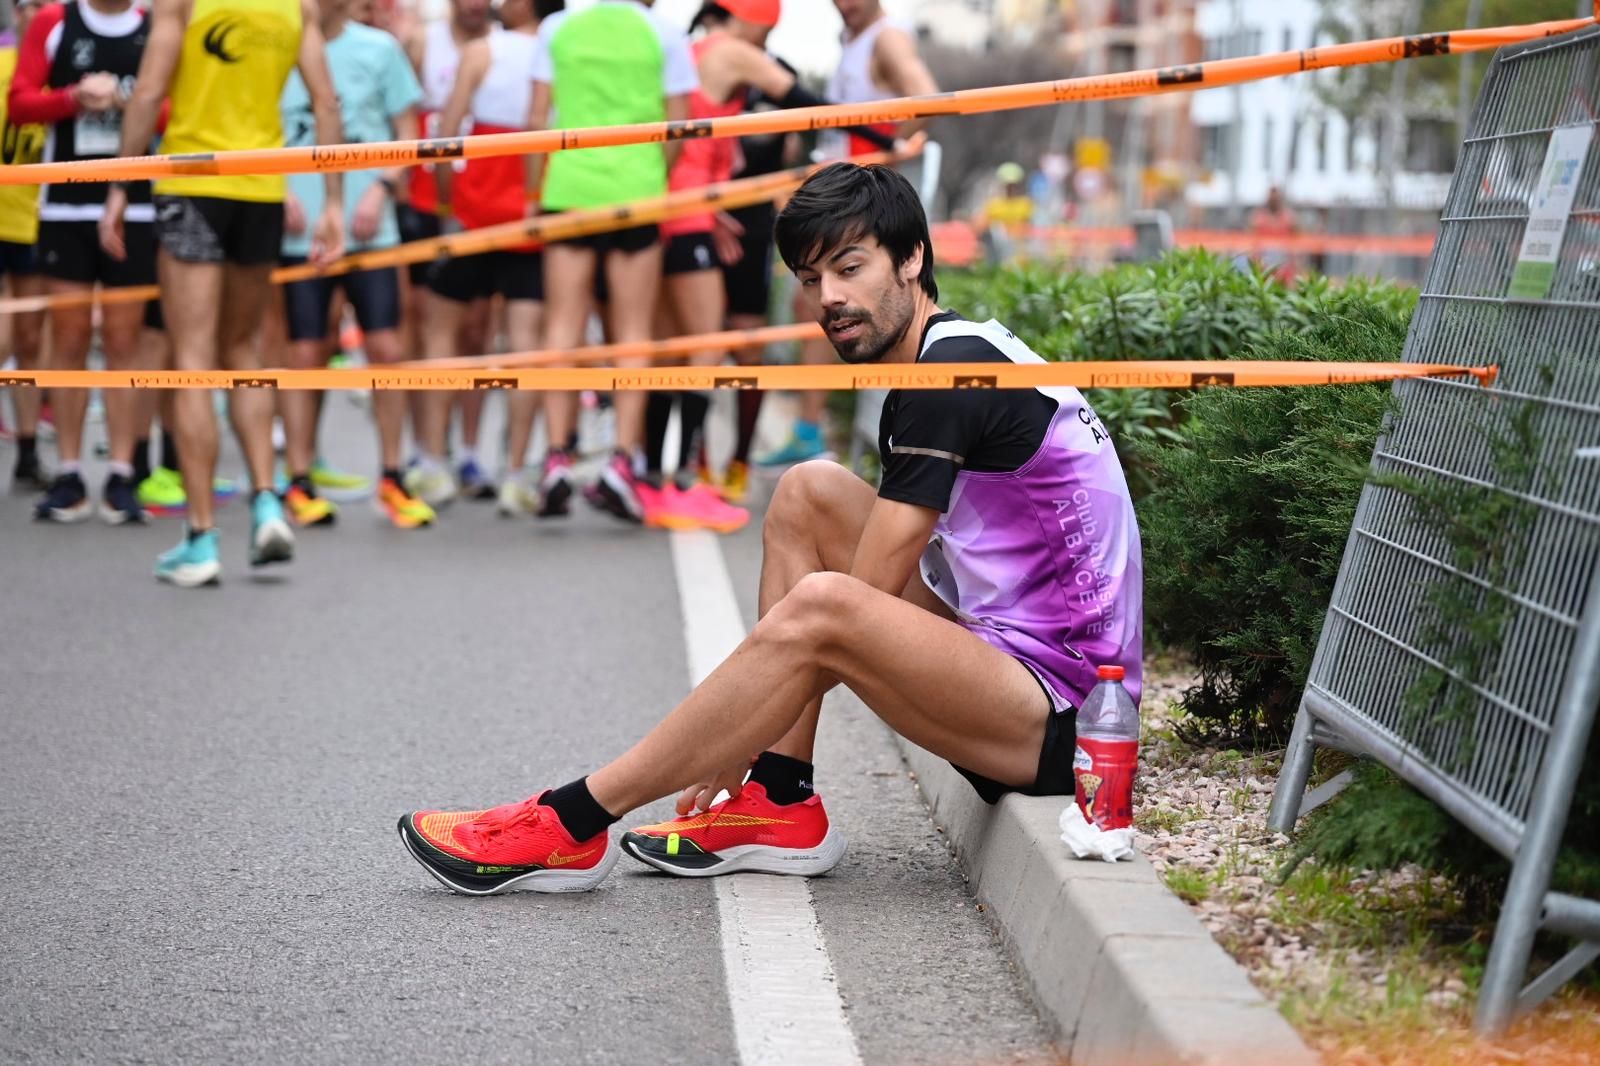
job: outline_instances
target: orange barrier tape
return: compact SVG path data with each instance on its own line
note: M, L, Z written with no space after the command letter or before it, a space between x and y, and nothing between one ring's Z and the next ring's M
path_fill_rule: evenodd
M709 137L734 137L860 125L1184 91L1243 83L1312 70L1382 63L1417 57L1475 52L1594 26L1593 17L1514 26L1396 37L1170 67L1011 86L967 90L857 104L778 110L711 119L360 144L269 149L33 164L0 168L0 184L134 180L172 176L248 175L353 170Z
M547 350L458 358L410 361L390 365L395 368L456 370L463 369L509 369L615 361L627 359L651 361L685 357L701 351L729 351L739 348L824 337L821 327L813 322L685 336L659 340L592 345L563 350Z
M1435 234L1356 234L1302 233L1280 236L1241 231L1190 229L1173 231L1174 245L1181 247L1198 247L1252 253L1267 251L1300 254L1380 254L1424 258L1431 254L1435 241ZM1084 246L1119 248L1132 247L1136 241L1130 227L1096 227L1042 226L1027 228L1026 236L1069 249Z
M390 248L349 254L323 267L307 264L274 269L270 280L279 283L434 260L441 257L470 255L519 246L528 242L562 240L702 213L709 208L730 209L770 200L797 186L820 165L813 164L767 174L681 190L627 204L558 213L396 245ZM160 297L160 286L151 285L0 299L0 314L23 313L50 308L145 302ZM902 152L878 152L853 158L861 164L904 161L921 153L923 142L920 138Z
M548 368L483 371L402 367L348 369L231 371L45 371L0 373L0 387L236 389L330 390L334 389L594 391L751 389L794 390L1021 388L1045 387L1182 389L1225 386L1240 387L1331 385L1413 378L1470 375L1486 385L1493 382L1497 368L1472 368L1439 364L1369 363L1242 361L1073 362L1037 364L887 364L879 366L726 366L699 368Z

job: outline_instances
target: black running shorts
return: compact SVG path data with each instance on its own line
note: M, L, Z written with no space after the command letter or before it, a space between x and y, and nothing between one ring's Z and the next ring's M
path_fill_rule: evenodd
M1035 782L1027 787L1007 785L968 770L956 764L950 763L973 787L983 801L989 804L997 803L1005 794L1014 792L1032 796L1072 796L1076 791L1073 764L1076 747L1076 709L1069 706L1057 711L1060 701L1039 676L1034 674L1046 698L1048 716Z
M228 263L241 266L277 264L283 237L284 207L281 202L258 202L209 197L157 195L155 199L156 213L156 235L162 248L177 260L189 263Z
M601 255L613 252L631 254L641 252L649 248L660 240L659 227L653 223L613 231L546 242L550 245L564 245L591 249Z
M454 302L465 303L499 294L507 300L544 301L543 257L541 252L521 252L501 250L447 259L436 264L428 280L431 291Z
M663 274L667 276L716 270L719 266L712 235L708 233L689 233L675 235L668 239L663 256Z
M35 257L35 245L0 240L0 278L6 275L17 276L31 276L37 272Z
M419 211L409 203L400 203L395 206L398 230L401 241L407 243L439 237L442 232L441 220L437 215ZM435 267L435 260L407 264L407 272L410 283L415 287L426 286Z
M125 259L118 261L107 254L100 245L98 222L85 220L41 220L35 252L38 269L48 277L87 285L98 282L109 289L156 284L154 225L148 222L124 223Z
M745 228L740 239L744 253L737 263L722 266L727 296L727 310L728 314L767 316L770 311L774 253L773 234L775 211L769 202L736 209L729 213Z
M292 341L320 341L326 339L329 328L329 314L334 290L341 289L354 310L361 329L367 334L398 328L400 320L399 275L396 267L384 267L341 275L313 278L286 283L283 287L288 335ZM284 266L298 265L306 261L299 257L284 257Z

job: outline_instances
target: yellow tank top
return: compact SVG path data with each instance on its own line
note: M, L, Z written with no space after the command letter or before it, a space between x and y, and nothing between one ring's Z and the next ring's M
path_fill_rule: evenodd
M9 124L7 114L7 96L17 60L16 47L0 48L0 165L17 165L40 162L42 156L46 133L44 125L34 124L18 127ZM32 245L37 239L39 187L34 185L2 185L0 189L0 240Z
M194 0L170 93L171 113L161 147L163 155L281 147L284 142L279 104L287 78L297 61L302 31L300 0ZM154 183L155 194L214 197L257 202L282 202L287 184L282 175L163 178Z

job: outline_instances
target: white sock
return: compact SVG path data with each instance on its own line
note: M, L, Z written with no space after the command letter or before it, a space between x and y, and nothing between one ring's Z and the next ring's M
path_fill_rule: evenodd
M75 474L80 474L81 468L80 461L74 460L72 461L64 461L59 464L58 473L62 475Z
M109 464L109 469L112 474L127 478L132 478L133 470L132 464L112 460Z

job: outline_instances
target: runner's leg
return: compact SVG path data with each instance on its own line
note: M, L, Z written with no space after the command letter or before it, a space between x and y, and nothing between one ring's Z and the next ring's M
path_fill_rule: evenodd
M78 303L51 307L50 316L53 342L50 363L53 370L81 370L86 367L92 332L92 308ZM76 469L81 460L83 433L89 397L88 389L52 389L50 398L56 429L58 455L64 472ZM93 285L51 277L47 282L47 292L53 296L80 295L89 291Z
M548 245L545 251L546 309L543 349L564 350L580 346L583 342L593 304L594 279L597 268L597 256L593 249L572 242ZM553 447L563 447L576 428L578 397L573 392L553 391L545 394L546 429Z
M270 279L271 264L243 265L228 263L223 267L222 296L227 311L218 324L217 343L224 367L229 370L246 371L259 369L261 364L256 338L268 300L273 292ZM273 451L271 439L271 424L274 412L274 389L230 389L229 406L231 421L249 470L252 494L273 489Z
M182 262L163 248L158 257L163 313L173 350L173 367L180 371L217 370L220 309L223 295L223 265L219 262ZM212 487L218 452L218 434L211 390L201 389L172 389L172 425L168 428L177 441L187 501L189 527L197 532L211 529L214 519Z
M608 811L616 815L742 764L762 750L810 761L817 701L834 684L845 683L895 731L940 756L1001 782L1025 788L1035 781L1050 706L1027 668L954 622L914 602L878 591L831 568L847 566L856 542L833 539L833 533L865 520L863 502L870 510L870 488L844 489L844 481L806 466L789 473L777 522L763 541L772 545L773 559L763 567L761 620L739 648L660 724L626 754L588 778L590 793ZM821 505L826 516L814 518L805 508Z

